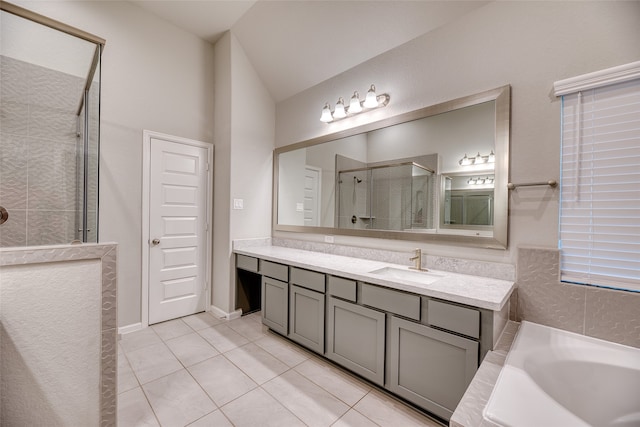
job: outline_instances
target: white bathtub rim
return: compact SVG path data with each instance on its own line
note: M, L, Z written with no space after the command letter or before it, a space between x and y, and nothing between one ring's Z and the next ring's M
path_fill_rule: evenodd
M529 375L525 366L527 360L537 353L543 355L556 352L549 360L565 360L570 359L598 363L602 357L613 365L640 371L640 349L545 326L527 321L523 321L518 332L488 401L483 410L483 418L489 425L500 426L537 427L541 425L549 425L550 419L554 420L554 425L582 427L590 425L548 395ZM555 341L553 351L549 343L551 338ZM616 358L606 357L614 353Z

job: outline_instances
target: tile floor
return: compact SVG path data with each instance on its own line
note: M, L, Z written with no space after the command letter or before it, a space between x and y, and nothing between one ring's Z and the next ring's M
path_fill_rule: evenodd
M158 324L140 331L123 335L119 343L118 376L118 423L119 427L140 426L341 426L440 426L434 421L311 353L271 332L261 324L260 314L256 313L231 321L218 320L207 312Z

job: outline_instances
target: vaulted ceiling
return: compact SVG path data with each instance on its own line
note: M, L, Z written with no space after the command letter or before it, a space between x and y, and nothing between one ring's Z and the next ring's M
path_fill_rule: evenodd
M341 1L309 0L290 0L286 1L266 0L253 1L237 0L131 0L137 5L213 44L228 30L232 30L275 101L280 101L332 77L382 53L455 20L475 9L484 6L488 1L375 0Z

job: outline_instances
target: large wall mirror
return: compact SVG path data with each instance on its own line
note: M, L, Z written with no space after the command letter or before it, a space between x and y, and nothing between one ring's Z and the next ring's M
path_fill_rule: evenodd
M439 241L457 242L482 247L507 248L510 105L510 86L499 88L457 99L330 135L276 149L274 154L273 231L283 231L399 239L430 242Z

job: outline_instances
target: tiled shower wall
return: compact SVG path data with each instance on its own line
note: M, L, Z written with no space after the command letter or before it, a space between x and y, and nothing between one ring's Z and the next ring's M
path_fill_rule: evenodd
M0 247L40 245L71 242L76 236L76 115L84 83L83 79L0 55L0 203L9 213L9 220L0 227Z
M525 320L635 347L640 347L640 293L564 283L560 282L560 254L558 249L532 248L520 247L518 251L516 282L517 288L511 299L511 318L518 321Z

